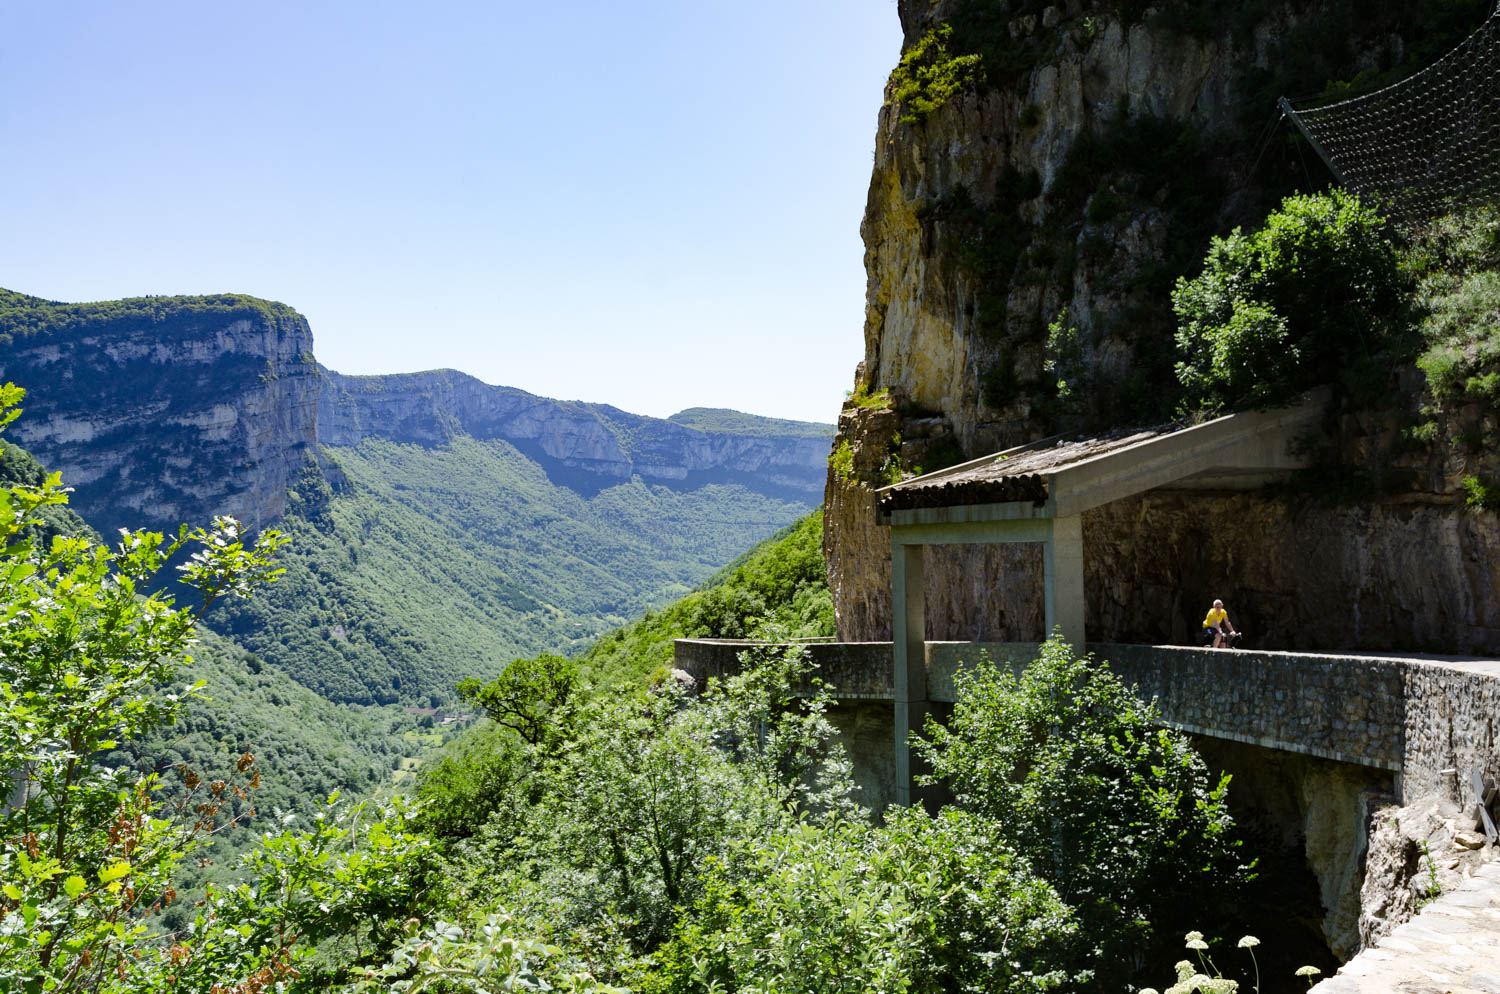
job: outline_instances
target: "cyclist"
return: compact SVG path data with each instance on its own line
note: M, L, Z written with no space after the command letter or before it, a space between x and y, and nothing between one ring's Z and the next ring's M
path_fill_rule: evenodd
M1226 636L1226 627L1228 633L1235 633L1234 627L1229 621L1222 600L1215 599L1203 623L1203 632L1205 644L1212 639L1212 647L1217 649L1224 647Z

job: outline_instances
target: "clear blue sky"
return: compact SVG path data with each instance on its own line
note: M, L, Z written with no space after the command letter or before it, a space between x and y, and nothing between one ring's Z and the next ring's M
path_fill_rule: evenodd
M232 290L289 302L310 318L320 360L343 373L371 373L454 367L495 383L662 416L691 405L723 406L783 417L832 421L862 351L864 283L860 227L884 78L900 54L894 0L665 0L638 2L275 0L251 4L125 0L8 0L0 5L0 182L4 201L0 286L64 301Z

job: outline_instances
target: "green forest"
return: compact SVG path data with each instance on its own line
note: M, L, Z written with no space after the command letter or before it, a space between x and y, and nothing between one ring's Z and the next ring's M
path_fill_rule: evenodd
M109 553L87 536L41 535L42 515L66 502L55 477L3 488L4 603L28 624L0 626L7 672L0 701L5 766L27 770L30 799L5 813L3 919L27 926L0 931L0 981L19 990L535 990L1064 990L1170 972L1178 931L1218 924L1253 876L1226 807L1226 784L1103 668L1052 642L1022 678L982 667L966 678L951 721L929 727L921 745L933 783L947 783L956 801L937 816L914 808L875 819L855 803L848 759L832 735L830 696L790 697L809 665L801 650L770 647L746 655L744 674L689 697L661 672L661 642L681 634L814 635L830 627L815 515L732 563L710 584L573 659L548 654L514 662L497 678L463 680L457 693L488 718L420 776L414 802L378 790L365 802L334 797L309 816L249 817L277 795L270 781L280 764L306 764L299 792L344 786L367 797L382 771L328 741L364 734L357 719L332 724L300 754L283 724L327 721L311 694L284 700L280 718L235 723L256 700L288 692L252 655L214 641L193 647L198 609L145 592L178 551L173 540L137 532ZM267 530L251 544L231 521L184 536L190 605L261 595L283 581L287 535ZM232 866L201 880L205 843L253 825L261 833ZM218 674L216 703L194 675L205 663ZM158 760L145 771L131 767L132 743ZM1059 864L1047 856L1060 841L1083 858ZM38 751L40 741L61 737L69 749Z
M227 294L180 296L151 296L85 303L66 303L46 300L0 287L0 345L7 345L17 338L61 332L84 327L113 330L121 332L155 327L169 323L180 323L182 319L200 323L228 324L238 319L273 324L280 322L304 323L304 319L291 306L242 294Z
M336 702L428 706L451 703L453 686L465 676L495 676L512 659L545 651L577 652L607 631L683 595L730 559L808 509L728 484L678 491L632 479L587 497L550 481L542 469L506 442L458 435L442 448L369 439L354 447L324 447L344 479L336 492L312 463L291 494L289 513L277 527L294 539L283 556L284 577L261 597L227 607L208 623L295 680Z

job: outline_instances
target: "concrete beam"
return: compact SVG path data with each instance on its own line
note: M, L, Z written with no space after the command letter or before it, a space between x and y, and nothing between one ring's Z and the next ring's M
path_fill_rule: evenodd
M922 728L930 707L926 683L925 630L924 546L917 544L898 544L892 543L893 618L894 792L894 802L905 807L913 801L914 756L910 744L910 734Z
M1044 600L1046 637L1058 634L1079 652L1086 646L1086 613L1082 529L1081 514L1052 519L1052 535L1044 546Z
M1235 413L1192 427L1158 436L1040 474L1046 478L1048 498L1042 506L1031 502L1006 502L891 511L888 522L893 528L967 523L972 524L1072 516L1107 503L1195 478L1235 480L1236 487L1310 464L1306 447L1296 444L1301 437L1319 432L1330 393L1324 389L1307 394L1297 405L1281 409ZM887 488L896 489L927 486L947 475L995 461L995 455ZM1017 453L1042 446L1035 443L1007 451Z
M1319 391L1306 397L1296 406L1268 411L1238 413L1098 456L1065 468L1052 475L1048 485L1049 505L1056 516L1072 515L1208 471L1263 472L1302 468L1309 465L1309 455L1297 443L1299 436L1319 429L1327 403L1327 392Z

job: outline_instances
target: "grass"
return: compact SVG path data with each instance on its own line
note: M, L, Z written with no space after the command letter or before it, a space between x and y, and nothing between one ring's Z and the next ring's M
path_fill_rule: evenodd
M862 383L857 386L855 390L846 394L846 404L859 409L883 409L891 406L891 397L888 389L884 388L873 392L869 391L868 385Z

